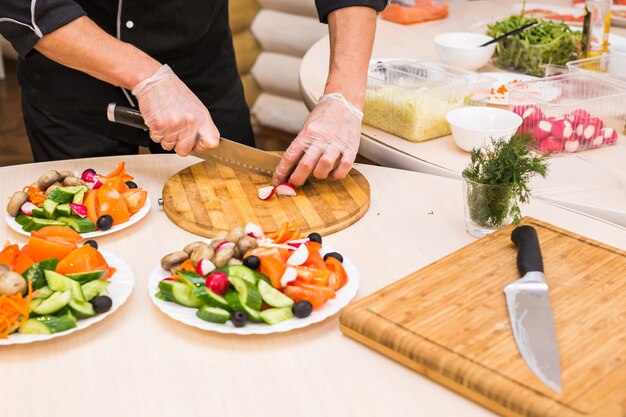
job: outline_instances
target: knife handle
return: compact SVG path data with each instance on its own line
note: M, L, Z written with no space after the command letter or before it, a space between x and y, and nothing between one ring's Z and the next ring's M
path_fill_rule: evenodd
M127 107L119 106L115 103L109 103L107 109L107 117L110 122L117 123L145 130L150 130L147 126L141 113L137 110Z
M535 229L532 226L524 225L518 227L513 230L511 237L512 242L518 247L517 262L518 272L523 276L530 272L544 272L543 263L541 251L537 233Z

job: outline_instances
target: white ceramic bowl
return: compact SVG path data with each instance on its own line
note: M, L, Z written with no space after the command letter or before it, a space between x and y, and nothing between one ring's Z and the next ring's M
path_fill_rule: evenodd
M509 140L521 125L523 120L520 116L510 111L496 108L486 107L463 107L451 111L447 113L446 118L451 127L452 135L455 142L460 148L468 152L475 148L485 145L490 145L492 139L502 139Z
M487 64L494 53L496 45L495 43L484 47L478 47L482 44L493 39L492 37L480 34L465 32L453 32L439 35L434 38L437 52L442 62L454 66L470 70L476 70Z

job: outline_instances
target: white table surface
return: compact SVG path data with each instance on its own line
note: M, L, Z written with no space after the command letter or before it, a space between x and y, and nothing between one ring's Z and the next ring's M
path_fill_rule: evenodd
M246 416L390 416L485 417L494 414L418 374L340 334L337 316L312 327L284 334L246 337L226 336L187 327L163 315L151 302L146 289L149 274L162 256L198 238L176 227L155 204L153 210L139 223L123 231L97 239L101 248L121 256L134 270L136 282L133 294L121 309L97 325L69 336L31 345L0 347L0 390L3 400L0 417L63 417L84 415L94 417ZM371 185L371 206L366 215L353 226L325 238L325 242L351 259L360 271L361 285L356 298L361 298L458 249L474 240L464 232L461 183L452 179L374 166L359 166ZM167 178L197 160L168 155L144 155L55 162L0 168L0 195L4 198L50 169L84 169L90 167L102 173L112 170L121 159L155 203ZM626 229L538 201L523 209L526 214L626 250ZM23 243L27 240L1 223L0 239Z
M622 136L618 145L574 154L554 156L551 160L551 172L548 179L534 181L533 189L536 197L587 213L626 226L626 139ZM436 34L454 31L481 31L486 23L511 14L513 5L520 2L515 0L451 2L449 19L414 25L404 26L379 19L372 59L397 58L438 61L433 39ZM413 143L367 125L363 125L360 154L384 166L429 173L458 179L462 170L469 161L469 154L457 147L451 136L420 143ZM303 97L308 107L312 108L322 93L327 74L329 51L327 36L312 46L303 59L300 71L300 84ZM612 33L626 37L626 29L612 27ZM550 0L541 2L564 5L570 3L564 0ZM480 71L500 71L489 64Z

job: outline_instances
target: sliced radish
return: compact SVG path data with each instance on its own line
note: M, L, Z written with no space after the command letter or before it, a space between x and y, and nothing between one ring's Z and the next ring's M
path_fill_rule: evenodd
M254 238L260 238L264 236L263 229L262 231L261 227L253 223L248 223L245 227L244 229L246 234Z
M533 133L533 135L536 140L540 140L550 135L552 128L552 121L550 120L541 120L535 127Z
M293 282L297 279L298 273L296 269L292 267L287 267L282 277L281 278L281 286L284 287Z
M306 245L310 240L309 238L305 238L303 239L293 240L285 242L288 243L286 244L292 247L297 248L302 245Z
M100 180L97 180L93 185L91 188L95 190L99 189L103 184ZM91 186L91 183L90 184Z
M543 139L539 144L539 149L543 152L552 152L557 153L563 151L563 141L560 139L553 136L548 137Z
M276 187L276 191L277 195L290 196L296 196L297 194L295 187L294 187L290 184L286 183L282 183Z
M305 263L309 256L309 252L306 245L300 245L287 260L287 264L294 266L299 266Z
M569 121L564 119L555 120L551 127L551 134L557 138L564 139L566 140L572 137L574 133L574 129Z
M263 187L258 190L258 195L259 199L263 200L267 200L274 195L275 191L275 187L273 186L269 186L267 187Z
M32 203L27 201L22 205L20 209L23 214L30 216L32 216L32 210L38 207L36 205Z
M210 260L206 258L201 258L203 259L200 259L196 266L196 273L197 273L202 276L206 276L214 270L216 269L216 267Z
M224 241L217 245L215 249L215 252L217 252L222 249L225 248L230 247L234 247L236 243L228 241Z
M82 173L81 178L82 180L87 183L95 183L97 180L97 174L92 170L86 170Z
M172 277L169 277L162 279L162 281L178 281L174 278Z
M618 137L618 134L616 130L612 128L605 128L601 129L600 133L603 139L603 143L606 144L612 144L616 142Z
M85 205L72 203L70 205L71 210L77 215L82 218L84 218L87 216L88 210L87 212L87 208Z
M569 141L565 141L565 143L564 148L566 152L576 152L580 146L580 142L577 140L567 140Z

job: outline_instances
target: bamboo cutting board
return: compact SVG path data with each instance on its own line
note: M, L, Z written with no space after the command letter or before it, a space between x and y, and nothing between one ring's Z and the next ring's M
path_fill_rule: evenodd
M183 229L202 236L211 237L224 230L228 230L234 226L244 226L249 222L257 224L265 231L277 231L282 223L289 222L300 228L304 236L313 231L325 235L344 229L360 219L368 210L370 199L370 188L367 179L354 168L346 178L338 181L314 181L298 190L298 195L294 197L273 195L269 200L263 201L258 198L258 188L272 184L269 178L252 174L213 162L205 161L189 167L172 176L166 183L162 194L164 209L170 220Z
M539 236L555 323L561 361L563 392L559 395L547 388L529 369L519 354L510 327L503 289L509 283L519 278L516 266L516 248L510 240L512 225L473 243L346 308L341 315L340 326L345 334L504 416L555 417L626 417L626 252L608 246L530 218L525 218L524 223L536 227Z

